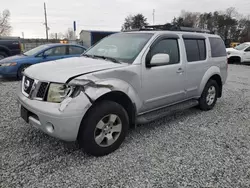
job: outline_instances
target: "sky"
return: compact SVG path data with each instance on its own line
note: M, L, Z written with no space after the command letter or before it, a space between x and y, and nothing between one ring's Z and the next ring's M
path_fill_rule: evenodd
M18 36L22 37L22 31L25 38L46 38L44 22L44 9L43 4L46 3L48 20L49 33L65 33L67 29L73 27L73 21L76 21L77 29L76 33L79 34L82 29L93 30L100 30L119 31L124 21L125 17L139 13L141 13L146 17L149 24L152 24L153 20L153 9L155 9L155 24L163 24L171 21L176 16L180 15L181 10L196 12L207 12L224 10L229 7L235 7L238 12L245 15L250 14L250 0L72 0L68 1L64 0L1 0L0 12L7 8L11 13L12 36Z

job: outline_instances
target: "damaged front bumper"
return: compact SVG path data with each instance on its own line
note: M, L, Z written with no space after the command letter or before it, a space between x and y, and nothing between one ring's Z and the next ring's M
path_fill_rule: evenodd
M52 103L43 101L33 100L29 99L20 92L18 94L18 100L22 107L21 108L25 113L21 116L26 116L28 117L23 117L28 123L34 126L49 135L66 141L76 141L80 125L83 117L92 104L87 96L82 92L78 96L74 98L69 98L60 103Z

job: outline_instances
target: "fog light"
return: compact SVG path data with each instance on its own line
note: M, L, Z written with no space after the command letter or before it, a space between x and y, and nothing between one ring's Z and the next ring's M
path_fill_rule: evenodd
M47 122L46 126L45 127L47 132L52 133L54 132L54 127L52 123Z

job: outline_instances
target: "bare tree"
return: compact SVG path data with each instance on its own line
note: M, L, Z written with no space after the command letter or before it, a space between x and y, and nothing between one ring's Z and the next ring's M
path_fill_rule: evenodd
M179 17L183 18L183 26L190 27L197 27L199 24L199 19L200 13L196 12L190 12L182 10L181 12L181 16Z
M5 10L1 13L0 14L0 36L6 36L10 34L12 26L11 28L11 26L9 22L10 16L10 12L9 10Z
M237 11L235 7L230 7L226 9L225 14L231 18L234 18L235 19L241 16Z
M63 39L64 38L64 34L61 32L60 31L57 35L58 40L59 39Z
M69 28L68 29L65 34L64 37L64 38L69 39L73 39L74 37L74 33L73 29Z
M57 39L57 36L56 35L58 34L54 33L50 33L49 38L52 39Z

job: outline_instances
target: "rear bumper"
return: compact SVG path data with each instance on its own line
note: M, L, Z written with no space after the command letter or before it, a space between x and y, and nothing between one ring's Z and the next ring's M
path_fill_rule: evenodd
M83 117L86 112L91 105L91 104L85 94L81 94L77 97L71 100L63 110L60 110L61 104L57 103L50 103L43 101L32 100L26 97L20 92L18 94L18 101L27 111L28 116L27 117L28 123L44 132L49 135L66 141L75 141L77 138L79 128Z

